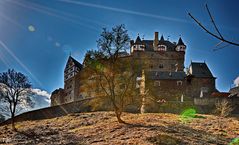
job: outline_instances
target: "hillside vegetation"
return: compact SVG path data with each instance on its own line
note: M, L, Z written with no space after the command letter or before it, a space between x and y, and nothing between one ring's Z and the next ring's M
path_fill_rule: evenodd
M225 118L220 120L221 129L218 128L219 118L212 115L199 115L185 122L180 119L180 115L159 113L137 114L124 113L122 117L128 124L119 124L113 112L93 112L91 113L77 113L57 118L34 121L25 121L16 123L17 132L13 132L10 125L0 126L0 144L45 144L101 144L110 144L114 145L119 144L138 144L142 145L147 144L199 144L203 145L212 144L230 144L234 138L239 137L239 118Z

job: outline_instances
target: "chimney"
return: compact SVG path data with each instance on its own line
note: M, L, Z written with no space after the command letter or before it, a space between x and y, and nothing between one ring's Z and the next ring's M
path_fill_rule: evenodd
M155 32L154 41L153 46L154 44L154 48L157 48L159 41L158 36L158 32Z

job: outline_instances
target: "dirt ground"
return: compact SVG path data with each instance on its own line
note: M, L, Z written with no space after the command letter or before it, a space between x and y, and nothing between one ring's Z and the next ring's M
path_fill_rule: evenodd
M239 138L239 118L221 118L211 115L203 115L199 114L194 118L188 119L186 122L181 120L180 115L159 113L136 114L124 113L122 117L128 124L121 124L117 122L113 112L94 112L90 113L78 113L56 118L34 121L25 121L16 123L17 132L13 132L10 125L0 126L0 144L15 144L19 145L24 144L30 144L28 145L37 144L41 145L60 144L70 145L79 144L97 144L99 145L103 144L107 145L110 144L114 145L119 144L137 144L142 145L157 144L161 145L180 144L198 145L217 144L231 144L229 145L239 144L236 140Z

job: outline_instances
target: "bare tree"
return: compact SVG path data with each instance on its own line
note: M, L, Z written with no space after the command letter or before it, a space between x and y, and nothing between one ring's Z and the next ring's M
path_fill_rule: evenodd
M21 103L23 105L28 104L32 105L32 104L29 93L29 88L31 88L31 84L30 83L25 75L12 69L13 70L10 69L6 72L0 73L0 83L1 101L2 103L6 103L9 105L5 108L1 108L3 109L7 109L10 113L11 120L13 129L16 131L14 118L18 110L17 110Z
M210 11L207 5L206 3L206 9L209 15L211 21L216 32L217 33L215 33L211 31L207 28L197 19L190 13L187 14L204 30L210 35L219 40L221 41L215 46L218 46L222 44L224 42L228 44L228 45L223 46L213 50L216 50L221 49L229 45L239 46L239 43L233 42L223 37L223 36L219 30Z
M99 40L97 41L98 45L98 51L89 51L86 58L84 64L85 62L86 67L90 68L94 72L90 76L94 76L96 80L99 84L101 91L99 91L101 96L106 97L111 103L119 123L125 123L121 118L122 113L125 107L128 103L129 96L132 96L132 92L135 88L135 81L136 70L133 66L133 61L131 61L131 57L120 55L129 49L129 41L130 39L124 26L125 25L120 25L112 28L112 31L108 31L108 30L104 28Z
M216 121L218 121L217 125L218 125L219 132L223 133L223 118L224 118L230 115L233 110L233 106L230 104L228 100L224 99L222 100L218 100L215 104L215 112L218 116L218 120ZM219 139L219 136L218 137Z
M224 100L218 101L215 103L215 113L220 117L227 117L229 115L231 115L229 114L233 111L233 107L226 99L222 99Z

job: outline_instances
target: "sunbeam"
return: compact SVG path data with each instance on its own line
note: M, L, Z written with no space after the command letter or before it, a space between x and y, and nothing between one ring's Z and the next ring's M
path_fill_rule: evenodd
M32 3L28 2L27 4L31 5L37 8L52 12L57 13L61 15L66 15L64 16L70 17L75 19L79 19L84 21L89 22L96 24L97 24L97 25L102 27L103 26L107 26L107 24L102 22L97 21L92 19L86 18L81 17L83 16L76 15L63 11L52 8L51 8L44 6L34 3Z
M56 14L42 9L35 7L26 5L22 3L20 3L16 1L10 1L4 0L6 1L19 6L33 10L46 14L49 16L51 16L62 19L63 20L71 22L75 24L80 25L87 28L91 30L98 31L98 29L97 28L92 26L86 25L73 19L67 18L69 17L64 17L61 15Z
M1 17L7 21L13 24L19 28L21 29L25 29L23 25L20 24L14 20L5 15L1 13L0 12L0 17Z
M3 54L4 53L0 51L0 59L7 68L10 68L10 64L5 58Z
M135 11L123 9L112 7L100 5L89 3L82 2L78 1L68 0L57 0L59 1L67 3L75 4L83 6L91 7L96 8L108 10L118 12L129 14L142 16L149 17L153 18L166 20L171 21L186 23L190 23L190 22L183 19L182 19L171 17L156 15L148 13L146 13Z
M43 86L39 80L35 77L25 64L23 64L21 60L10 50L4 42L0 40L0 44L4 50L6 50L14 59L25 71L29 73L34 80L42 87Z

